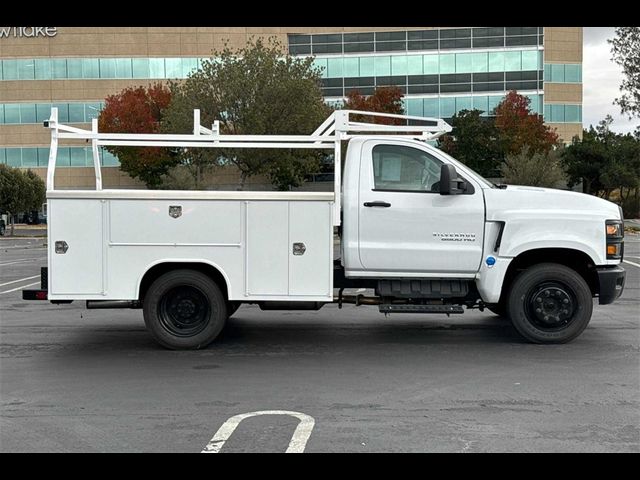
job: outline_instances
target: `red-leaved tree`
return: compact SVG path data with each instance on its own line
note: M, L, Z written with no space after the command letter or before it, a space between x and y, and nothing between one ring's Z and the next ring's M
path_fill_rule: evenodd
M366 111L382 113L397 114L401 115L404 114L404 108L402 103L403 93L399 87L392 86L390 87L380 87L376 89L373 95L367 96L362 95L359 91L355 90L348 93L346 101L344 105L344 109ZM378 124L396 125L404 122L400 119L380 117L373 117L372 119L366 118L366 121L372 121ZM356 118L355 121L362 121L363 119Z
M163 112L168 106L171 100L171 91L160 82L146 87L129 87L119 93L106 97L105 106L98 119L99 131L110 133L159 133ZM177 164L179 160L169 149L154 147L132 147L110 146L105 148L119 158L121 164L120 168L134 178L138 178L146 184L148 188L158 188L162 182L162 176L167 173L169 169Z
M505 154L518 155L526 146L531 155L538 153L547 153L559 144L559 138L556 132L544 124L543 116L532 112L530 108L530 99L511 90L505 97L495 110L496 119L495 124L499 132L499 136L502 148Z

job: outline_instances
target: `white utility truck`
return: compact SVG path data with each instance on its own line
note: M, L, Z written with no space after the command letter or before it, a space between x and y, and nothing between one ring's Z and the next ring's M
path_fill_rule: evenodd
M535 343L562 343L575 339L591 319L594 296L603 304L611 303L622 294L626 272L620 266L623 254L623 217L619 206L599 198L572 192L521 186L497 186L426 142L452 130L442 119L337 110L310 136L221 135L218 121L210 128L201 127L199 110L194 111L194 134L125 134L99 133L95 119L91 131L59 124L55 107L45 126L52 130L47 179L48 225L48 266L42 269L42 289L23 291L23 298L61 304L84 299L88 308L142 308L147 328L161 345L174 349L204 348L218 336L228 318L243 303L257 304L264 310L318 309L327 303L377 305L382 313L463 313L463 307L485 309L509 318L522 337ZM102 189L98 147L106 145L188 148L244 148L317 149L333 151L335 167L334 192L167 191ZM58 190L53 183L59 140L91 140L95 170L96 190ZM393 118L402 125L381 125L370 121L377 117ZM344 289L364 289L375 292L369 295L344 295ZM339 259L334 261L334 226L340 239ZM341 143L349 142L343 169L341 159Z

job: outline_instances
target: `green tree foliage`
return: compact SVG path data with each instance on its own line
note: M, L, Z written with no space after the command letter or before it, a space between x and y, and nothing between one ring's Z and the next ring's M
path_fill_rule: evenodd
M9 167L0 163L0 211L8 213L10 219L13 214L35 210L39 210L42 204L45 200L46 188L43 180L33 172L29 170L25 172L20 169ZM13 223L11 223L11 236L14 232Z
M200 70L194 72L184 81L171 83L172 100L165 114L162 127L165 132L190 133L193 128L193 109L201 109L201 124L208 125L219 119L221 134L267 135L284 135L311 134L332 111L324 102L320 86L321 70L313 66L313 58L297 58L289 56L281 44L272 38L265 42L259 39L234 52L226 47L221 52L214 52L214 58L204 61ZM283 190L302 184L305 176L318 168L320 153L312 150L252 149L228 149L183 149L180 153L181 163L191 172L194 188L201 188L203 174L218 164L227 162L235 165L241 172L241 189L249 176L265 173L277 188Z
M584 130L582 139L574 138L572 144L563 151L562 160L569 176L569 185L573 186L582 183L583 192L618 201L623 207L624 212L626 217L636 217L640 214L638 210L640 193L640 135L621 134L611 131L610 127L613 119L609 115L596 126Z
M619 105L623 114L627 114L631 120L634 116L640 117L640 27L617 27L615 30L615 37L608 42L612 45L613 60L622 67L624 78L619 88L623 94L613 102Z
M25 211L32 211L39 210L44 202L46 197L46 187L44 182L37 174L30 170L23 173L25 177L26 188L25 195Z
M526 185L551 188L557 188L566 186L566 177L560 161L560 155L557 150L552 150L548 152L538 152L531 154L528 147L524 147L522 151L517 154L508 154L501 168L502 176L507 184L518 185Z
M438 147L447 153L484 176L495 177L499 175L500 165L504 156L499 143L499 134L493 119L481 117L482 111L476 110L463 110L453 116L451 122L452 132L443 136L438 139Z
M159 133L163 114L171 99L171 93L167 87L159 83L146 87L129 87L119 93L106 98L105 106L100 114L98 123L99 131L110 133ZM107 150L118 157L121 164L120 168L131 176L144 182L148 188L158 188L162 182L162 175L166 174L170 168L177 164L179 160L169 149L154 147L137 147L107 146Z

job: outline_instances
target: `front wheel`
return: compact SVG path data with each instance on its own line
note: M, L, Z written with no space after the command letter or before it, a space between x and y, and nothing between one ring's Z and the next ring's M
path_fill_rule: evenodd
M190 270L176 270L167 273L155 280L145 295L143 306L144 321L148 329L157 342L169 349L199 349L207 346L219 335L227 318L227 302L217 284L209 277L201 272Z
M524 271L514 280L507 303L508 313L515 328L524 338L534 343L544 344L567 343L579 336L587 326L591 318L593 307L592 294L585 280L575 271L563 265L550 263L534 265Z

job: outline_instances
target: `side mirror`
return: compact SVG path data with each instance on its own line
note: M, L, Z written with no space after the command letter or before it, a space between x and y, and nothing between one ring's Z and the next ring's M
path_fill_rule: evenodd
M457 172L454 166L450 164L444 164L441 166L440 185L440 195L452 195L461 194L465 192L467 188L466 182L458 176Z

